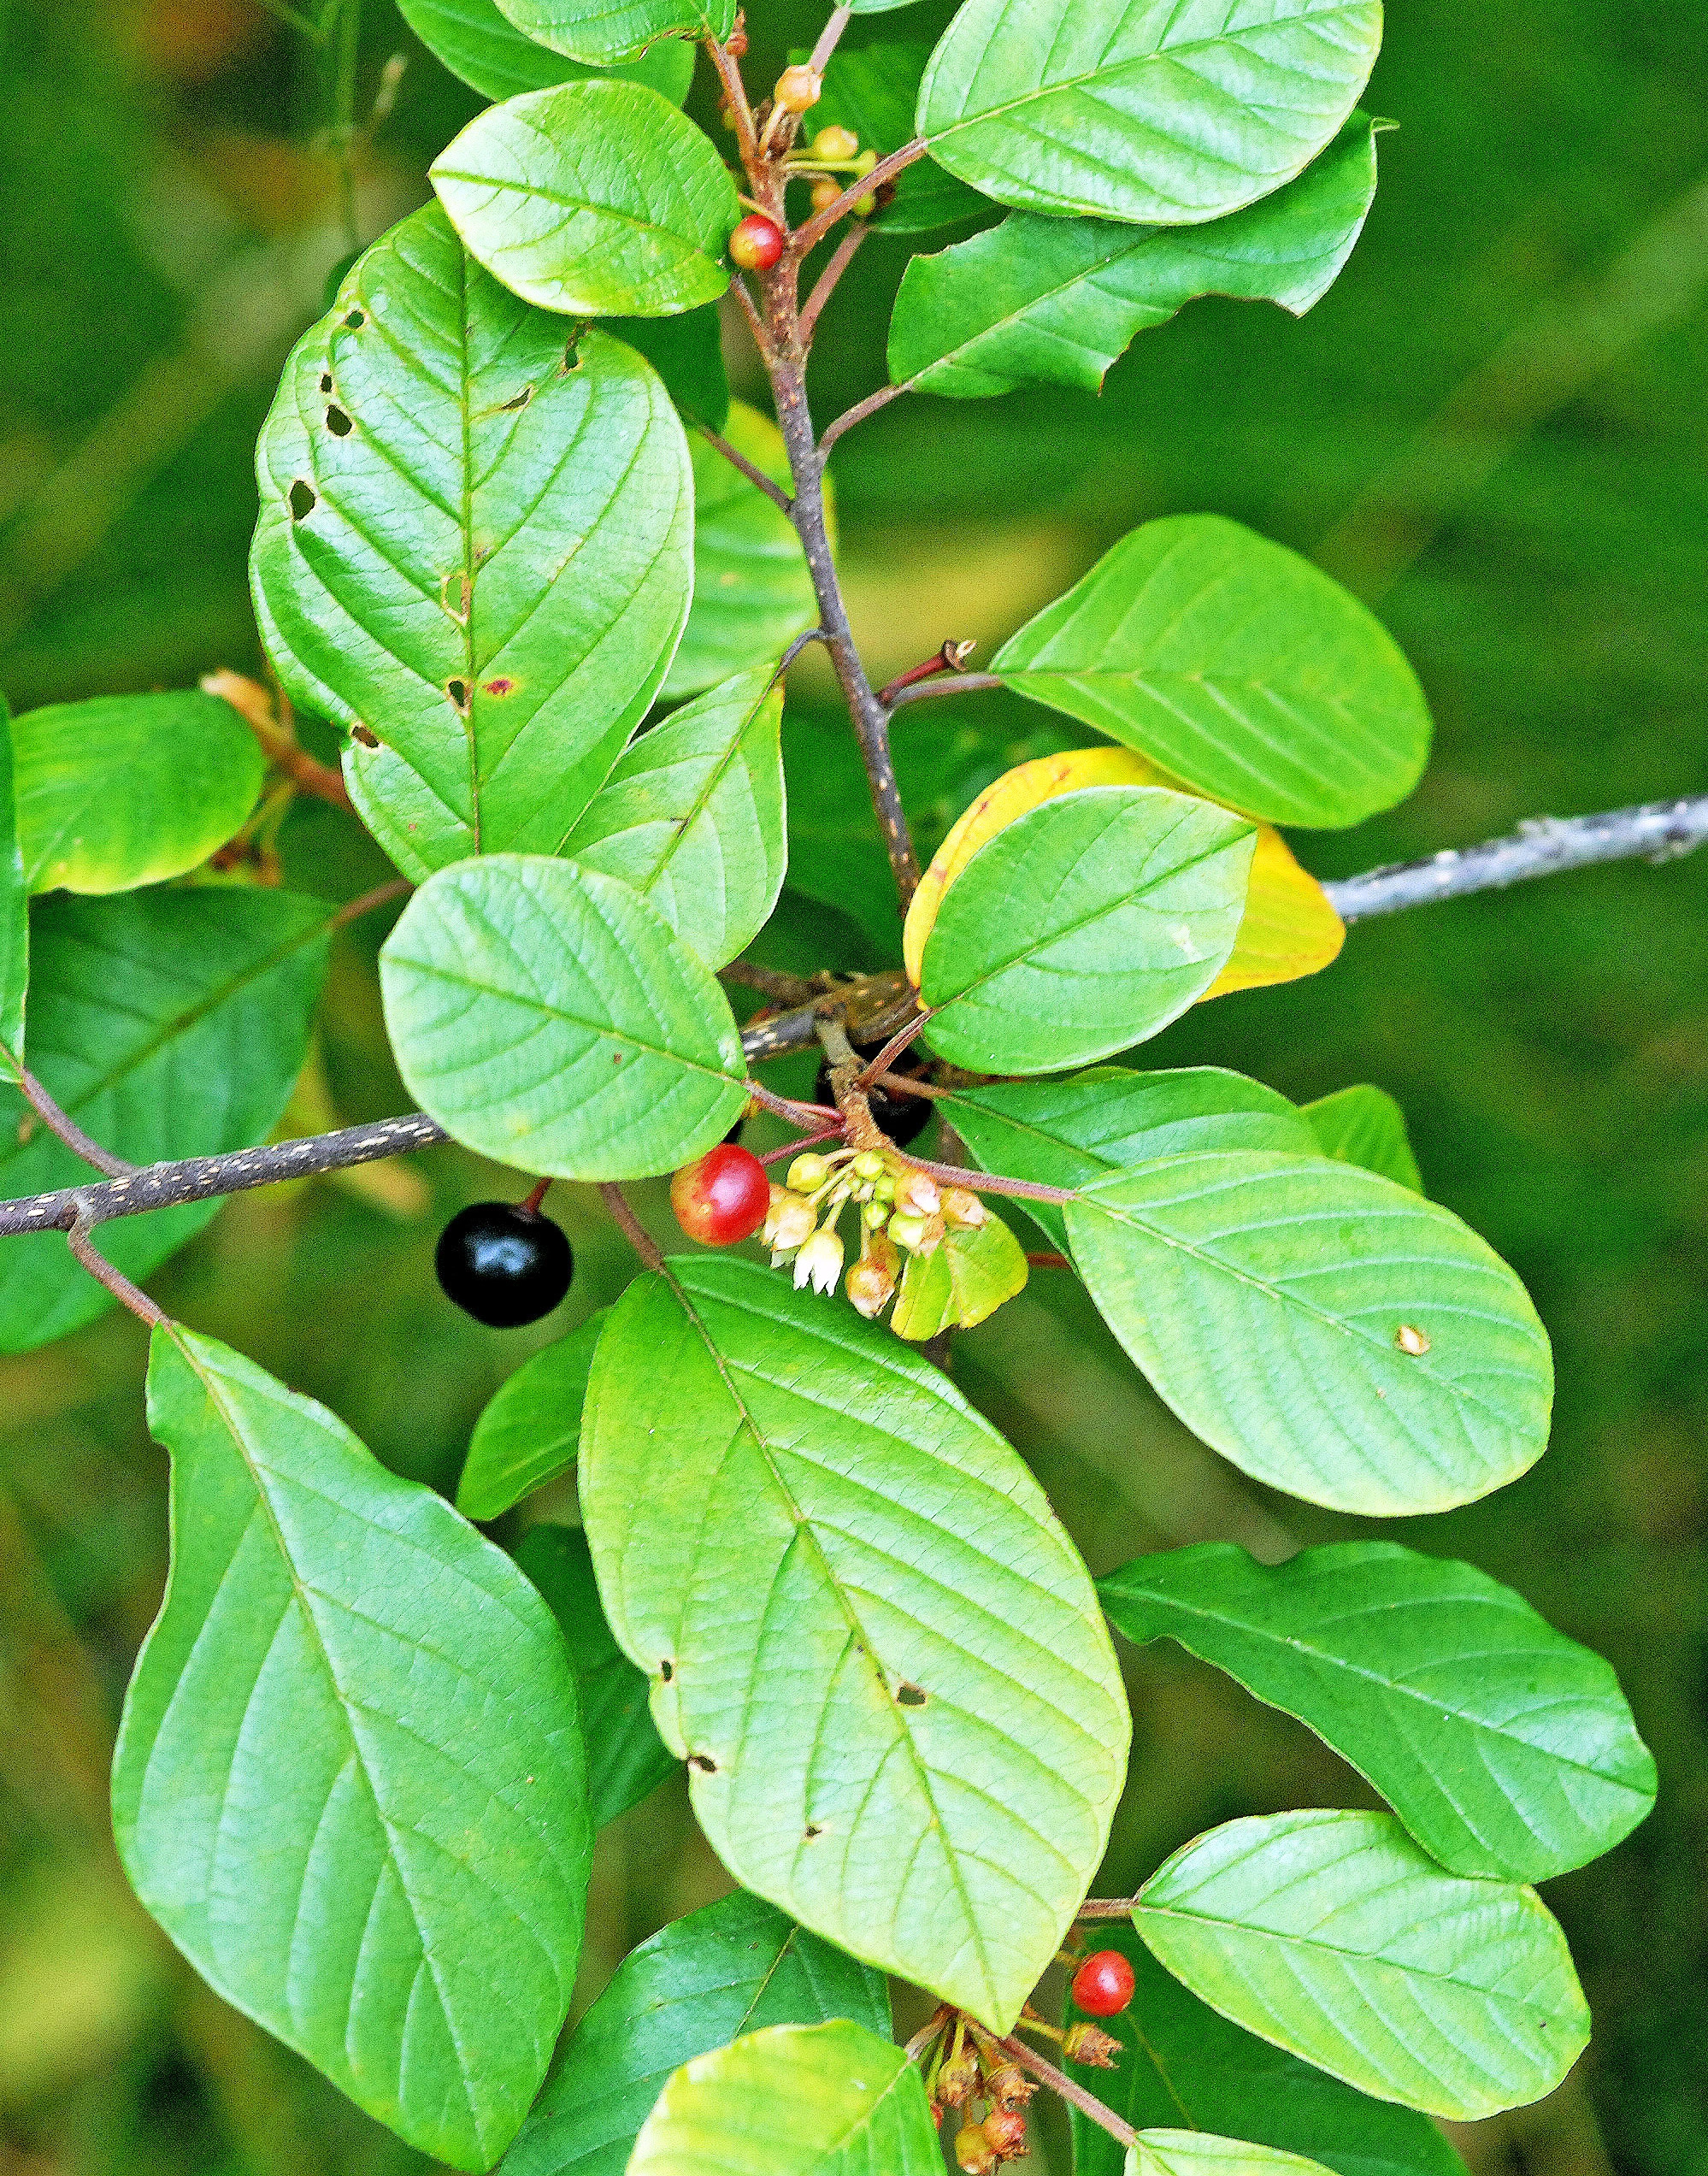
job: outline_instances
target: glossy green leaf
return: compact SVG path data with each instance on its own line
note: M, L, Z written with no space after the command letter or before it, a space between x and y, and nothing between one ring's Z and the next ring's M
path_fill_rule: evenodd
M920 81L931 51L926 43L886 43L855 49L844 46L834 53L824 72L822 96L810 116L810 131L836 125L850 129L865 147L886 156L913 139ZM896 177L894 198L869 221L873 232L909 238L963 225L993 210L988 199L925 157ZM792 57L805 60L804 50Z
M708 2170L739 2170L748 2176L941 2176L942 2155L918 2070L904 2052L850 2020L834 2020L819 2026L771 2026L684 2065L667 2084L637 2139L627 2176L705 2176Z
M1119 1678L1084 1567L1020 1460L937 1371L879 1326L749 1263L697 1254L635 1281L617 1304L592 1368L580 1461L581 1504L612 1630L653 1682L653 1709L663 1739L688 1760L693 1806L705 1834L737 1879L869 1962L896 1971L1005 2031L1062 1938L1100 1857L1124 1772L1128 1724Z
M922 84L917 124L939 162L998 200L1038 212L1096 214L1128 221L1189 225L1234 211L1287 182L1333 140L1352 112L1375 58L1382 31L1380 0L967 0L938 46Z
M1393 1097L1375 1086L1360 1083L1303 1106L1302 1114L1312 1129L1319 1153L1371 1171L1420 1194L1425 1189L1411 1146L1403 1111Z
M595 1181L669 1172L715 1145L746 1106L745 1059L727 1000L710 972L678 941L658 910L619 880L546 857L487 856L438 873L415 893L380 953L386 1017L398 1068L412 1094L464 1146L542 1174Z
M784 779L780 739L784 696L772 663L741 675L676 711L630 746L571 833L562 850L571 860L621 879L651 901L678 935L709 968L719 969L742 952L768 920L781 890L786 862Z
M680 414L689 422L722 433L731 410L729 383L722 351L718 306L714 304L672 315L651 318L614 318L604 328L636 350L657 370ZM664 46L655 50L681 50L680 47Z
M721 2048L745 2034L778 2024L812 2025L844 2016L886 2040L890 2034L888 1991L881 1976L814 1937L770 1904L739 1891L668 1925L630 1953L569 2040L562 2061L504 2163L503 2176L624 2176L635 2138L670 2075L685 2062Z
M101 698L26 711L11 721L14 781L19 837L28 888L37 893L61 888L83 893L112 893L168 880L195 868L242 827L260 794L266 766L256 736L228 703L203 693L189 692Z
M456 1491L456 1508L477 1522L495 1519L527 1494L571 1469L575 1460L588 1373L594 1347L609 1310L600 1309L574 1330L531 1356L501 1385L476 1421Z
M413 877L483 850L556 851L655 697L684 626L692 588L692 483L686 439L657 376L629 351L597 331L581 336L567 368L563 323L520 303L468 260L442 215L432 207L405 221L357 262L330 317L298 345L259 443L262 514L251 563L254 597L268 651L292 699L349 728L345 773L361 814L398 866Z
M28 888L18 830L11 716L3 696L0 696L0 1069L15 1076L24 1060L27 1003L30 975Z
M1305 1550L1283 1565L1259 1566L1234 1544L1216 1542L1142 1557L1099 1582L1098 1593L1115 1626L1138 1642L1169 1636L1234 1678L1259 1698L1305 1722L1382 1793L1416 1842L1453 1873L1534 1881L1569 1871L1609 1850L1647 1815L1655 1797L1656 1770L1608 1663L1549 1626L1519 1595L1466 1564L1423 1555L1387 1542L1358 1541Z
M1117 1339L1185 1424L1244 1471L1306 1501L1371 1516L1434 1512L1485 1495L1529 1468L1546 1446L1553 1380L1548 1339L1520 1282L1487 1245L1447 1211L1372 1174L1321 1158L1246 1151L1175 1156L1097 1183L1066 1208L1066 1226L1076 1265Z
M792 640L816 620L817 606L799 539L784 512L702 438L691 439L695 497L694 602L688 625L664 685L664 695L674 699L701 692L763 663L774 663ZM724 433L737 450L786 489L790 484L789 465L777 425L744 402L730 407Z
M570 58L600 65L637 54L654 40L680 33L695 40L707 35L726 39L734 24L738 0L498 0L504 15L529 38Z
M429 172L440 201L472 256L514 293L549 310L594 315L655 316L716 301L729 283L721 253L740 214L733 180L708 137L667 100L645 85L592 78L515 97L479 115L436 160Z
M1270 822L1324 828L1346 827L1396 803L1415 786L1428 754L1429 712L1411 665L1368 608L1305 559L1218 516L1181 516L1149 522L1121 540L1079 582L1003 646L991 668L1020 693L1073 716L1140 752L1195 789Z
M1167 1968L1224 2016L1363 2090L1438 2115L1468 2121L1539 2099L1559 2083L1587 2043L1589 2016L1560 1928L1530 1888L1444 1874L1388 1813L1308 1811L1238 1820L1207 1832L1175 1855L1142 1889L1134 1918L1141 1936Z
M1160 2128L1142 2133L1128 2151L1125 2165L1126 2176L1325 2176L1322 2163L1240 2140L1177 2129Z
M1097 392L1108 369L1138 333L1165 321L1191 300L1210 293L1277 304L1300 316L1333 285L1363 228L1376 183L1374 130L1369 118L1357 115L1327 152L1299 178L1262 202L1202 227L1168 227L1014 213L997 228L907 265L888 333L888 366L891 382L956 398L1000 395L1024 385L1052 383Z
M934 1013L925 1037L938 1055L970 1070L1027 1075L1089 1062L1142 1041L1179 1015L1213 982L1232 950L1243 909L1256 834L1228 812L1165 789L1110 786L1068 793L1032 809L981 849L945 893L923 954L921 994Z
M172 1454L173 1560L165 1602L142 1650L127 1699L114 1771L115 1827L126 1871L143 1902L221 1996L313 2061L360 2106L422 2150L464 2170L485 2169L515 2132L542 2080L568 2004L581 1936L591 1838L574 1678L551 1616L521 1573L430 1490L389 1474L334 1416L215 1341L168 1323L155 1330L149 1372L149 1427Z
M1343 2176L1464 2176L1464 2164L1436 2127L1422 2114L1375 2099L1246 2032L1198 2000L1151 1956L1133 1927L1116 1923L1098 1926L1096 1940L1128 1957L1134 1972L1136 1993L1128 2011L1099 2025L1120 2043L1112 2069L1068 2065L1070 2074L1140 2131L1183 2124L1306 2156ZM1075 2176L1123 2176L1123 2149L1101 2128L1071 2109Z
M1296 1108L1273 1089L1236 1073L1210 1067L1149 1073L1102 1065L1064 1079L993 1083L957 1090L944 1112L985 1171L1052 1186L1073 1188L1160 1157L1216 1149L1277 1149L1308 1154L1316 1144ZM1058 1250L1069 1243L1062 1211L1052 1204L1022 1204Z
M327 905L274 889L155 889L98 900L61 896L35 908L28 1035L31 1068L83 1129L112 1153L139 1165L258 1145L279 1122L308 1054L309 1025L327 968ZM92 1319L112 1304L109 1294L74 1262L59 1233L12 1236L0 1248L0 1352L32 1350ZM90 1169L36 1120L12 1087L0 1088L0 1191L14 1198L89 1182ZM102 1251L132 1279L144 1278L218 1213L218 1200L112 1220L102 1229Z
M592 1820L596 1830L615 1819L677 1771L678 1762L661 1742L649 1711L647 1680L617 1648L602 1610L585 1534L559 1524L532 1526L515 1548L515 1561L545 1597L561 1629L576 1677Z
M452 72L486 97L497 101L582 77L585 68L524 35L501 12L495 0L398 0L401 14L419 38ZM686 94L693 71L694 50L692 45L669 39L660 43L612 73L650 86L680 107Z
M908 1256L890 1324L896 1335L913 1342L922 1342L950 1327L974 1327L1023 1288L1028 1278L1027 1257L1010 1228L993 1212L987 1212L985 1223L972 1230L951 1226L934 1253Z

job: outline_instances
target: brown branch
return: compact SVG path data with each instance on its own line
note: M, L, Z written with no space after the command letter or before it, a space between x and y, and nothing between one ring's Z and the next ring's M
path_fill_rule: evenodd
M598 1190L611 1216L630 1241L645 1269L656 1271L663 1268L661 1252L639 1222L619 1185L608 1181L600 1184Z
M931 658L902 673L879 691L878 699L886 708L892 708L902 690L945 673L963 674L967 660L977 646L976 641L947 640L940 646L939 650Z
M1128 2148L1136 2144L1139 2133L1121 2116L1016 2036L998 2038L995 2044L1013 2061L1031 2072L1040 2082Z
M997 690L1007 684L1002 676L992 673L960 673L951 677L928 678L903 688L895 697L891 708L898 708L913 702L960 693Z
M854 12L851 5L844 4L835 8L825 25L813 49L807 65L813 74L822 76Z
M1126 1898L1087 1898L1075 1914L1077 1919L1084 1921L1110 1921L1131 1919L1139 1900L1136 1896Z
M842 276L871 231L866 221L857 221L844 237L812 289L800 314L799 327L802 345L810 347L819 316L833 293Z
M74 1217L66 1235L73 1256L101 1284L150 1329L167 1320L166 1315L151 1299L96 1249L91 1235L98 1218L88 1213L86 1206Z
M845 410L827 426L819 443L818 451L821 461L825 459L834 445L845 433L881 410L910 387L904 385L886 385Z
M786 516L792 516L793 502L787 492L726 439L706 425L701 423L696 427L706 441L749 481L772 499Z
M855 205L925 156L928 147L924 139L916 139L885 157L843 192L831 204L809 220L788 238L786 259L798 264L843 217L852 212Z
M134 1171L138 1167L106 1150L81 1129L52 1096L43 1083L27 1069L18 1065L14 1072L14 1082L27 1102L55 1135L91 1168L109 1177L121 1177Z
M734 117L739 149L744 167L751 170L757 157L758 148L752 109L736 56L716 39L709 38L704 41L723 90L724 100Z

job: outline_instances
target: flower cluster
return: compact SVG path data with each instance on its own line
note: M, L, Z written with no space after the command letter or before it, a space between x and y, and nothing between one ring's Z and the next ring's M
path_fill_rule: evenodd
M939 1247L949 1228L977 1229L987 1220L984 1205L970 1189L957 1186L941 1188L929 1176L886 1151L869 1148L798 1154L789 1167L786 1186L771 1188L770 1206L760 1236L772 1247L773 1267L792 1262L795 1286L829 1294L843 1275L846 1248L839 1227L845 1209L857 1213L859 1253L845 1276L848 1296L862 1315L875 1318L895 1295L906 1254L929 1256Z

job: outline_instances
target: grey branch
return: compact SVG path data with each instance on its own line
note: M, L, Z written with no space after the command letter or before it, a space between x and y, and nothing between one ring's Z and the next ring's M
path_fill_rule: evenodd
M1331 903L1347 923L1593 864L1640 858L1658 863L1687 853L1708 841L1708 795L1565 819L1547 817L1528 820L1512 835L1460 849L1448 849L1412 862L1386 866L1323 887Z
M1350 922L1593 864L1628 859L1667 860L1708 843L1708 795L1575 818L1534 820L1507 838L1374 870L1324 887L1339 912ZM80 1220L85 1230L114 1218L339 1170L444 1142L447 1133L423 1112L228 1153L153 1165L107 1182L0 1203L0 1236L56 1230L69 1233ZM816 1041L819 1000L756 1023L742 1036L750 1064L809 1047Z

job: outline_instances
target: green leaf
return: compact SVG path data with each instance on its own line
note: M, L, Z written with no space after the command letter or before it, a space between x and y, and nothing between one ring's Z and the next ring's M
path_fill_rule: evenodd
M887 155L912 140L920 82L931 50L928 44L897 42L835 51L824 72L822 96L810 115L810 132L833 125L849 128L866 148ZM869 221L873 232L910 238L963 225L992 210L990 201L927 158L916 162L896 178L894 199ZM808 56L804 49L791 56L804 62Z
M1094 213L1124 221L1189 225L1234 211L1290 180L1332 141L1352 111L1381 44L1381 0L967 0L937 46L922 85L916 125L941 165L1001 202L1045 213Z
M767 922L781 890L786 863L784 775L780 746L783 693L772 663L739 675L680 710L631 745L564 843L568 858L622 880L651 899L684 943L710 968L719 969L742 952Z
M811 2025L845 2016L885 2040L890 2036L888 1991L882 1977L804 1931L775 1908L739 1890L667 1926L630 1953L569 2040L563 2059L504 2163L504 2176L624 2176L635 2138L673 2071L695 2057L711 2054L744 2034L778 2024Z
M769 2026L683 2066L668 2083L638 2137L627 2176L702 2176L712 2169L740 2170L745 2176L939 2176L944 2162L919 2073L905 2053L850 2020Z
M439 198L470 253L511 292L549 310L595 315L657 316L715 301L727 287L728 274L719 261L740 213L733 180L706 134L657 92L643 85L594 78L521 96L477 116L435 161L429 173Z
M691 422L722 433L731 409L730 391L723 356L717 304L704 304L698 309L664 317L610 319L604 328L634 349L657 371L680 413ZM661 52L685 50L673 45L654 49Z
M617 1304L593 1365L580 1467L583 1513L613 1631L653 1683L653 1711L664 1740L689 1761L693 1807L708 1838L737 1879L869 1962L898 1972L1005 2032L1062 1938L1100 1857L1124 1772L1129 1726L1119 1678L1083 1566L1020 1460L939 1373L882 1329L750 1263L698 1254L634 1282Z
M422 2150L466 2170L486 2168L516 2130L544 2075L571 1997L592 1843L574 1679L551 1614L519 1572L430 1490L389 1474L335 1417L218 1342L167 1323L154 1332L149 1372L149 1428L172 1455L173 1560L165 1602L141 1652L126 1702L114 1771L114 1823L125 1868L143 1902L219 1994L310 2060L361 2107Z
M725 40L734 26L738 0L498 0L504 15L529 38L555 51L583 62L603 65L638 53L654 40L680 33L695 40L709 36Z
M1313 1131L1319 1153L1332 1159L1360 1166L1421 1194L1424 1190L1421 1173L1412 1150L1403 1111L1393 1097L1376 1087L1361 1083L1304 1106L1301 1112Z
M1163 788L1103 787L1064 794L1030 810L981 849L946 892L923 953L921 994L934 1013L925 1037L939 1057L974 1070L1027 1074L1087 1063L1145 1039L1185 1011L1216 976L1232 949L1243 910L1255 836L1251 826L1223 811Z
M974 1327L1023 1288L1028 1275L1025 1254L1010 1227L993 1213L987 1212L985 1223L971 1230L951 1225L938 1248L931 1255L910 1254L907 1259L890 1325L896 1335L913 1342L923 1342L948 1327Z
M600 1604L585 1534L561 1524L542 1524L530 1529L515 1548L515 1562L540 1591L559 1625L576 1676L592 1825L598 1829L645 1796L679 1766L660 1739L649 1712L647 1681L615 1645Z
M1300 316L1328 292L1359 237L1377 181L1373 123L1360 114L1315 164L1272 197L1221 220L1194 227L1145 227L1015 212L998 227L908 265L897 297L887 345L891 382L956 398L1001 395L1025 385L1055 383L1095 393L1109 369L1138 333L1165 321L1192 299L1212 293L1275 303Z
M1452 1873L1536 1881L1571 1870L1609 1850L1648 1814L1656 1792L1656 1772L1610 1665L1552 1628L1517 1595L1472 1567L1375 1540L1309 1548L1281 1566L1260 1566L1234 1544L1216 1542L1142 1557L1099 1582L1098 1593L1116 1627L1137 1642L1167 1636L1232 1676L1260 1699L1304 1722L1380 1790L1417 1843Z
M1444 1874L1387 1813L1310 1811L1236 1820L1213 1830L1176 1853L1142 1889L1134 1918L1140 1935L1168 1969L1225 2017L1363 2090L1440 2116L1468 2121L1539 2099L1559 2083L1587 2043L1589 2016L1560 1928L1530 1888Z
M944 1104L945 1113L985 1171L1069 1189L1158 1158L1211 1149L1273 1149L1310 1153L1315 1140L1294 1106L1274 1090L1234 1072L1209 1067L1146 1074L1116 1066L1099 1066L1065 1079L996 1083L960 1089ZM1065 1221L1058 1206L1028 1202L1023 1208L1062 1252L1068 1245Z
M11 719L13 769L19 839L29 889L105 894L161 882L193 870L241 828L260 795L266 766L256 737L229 703L200 692L103 698L41 708Z
M1136 1976L1134 2002L1122 2015L1098 2023L1121 2044L1111 2070L1069 2064L1069 2074L1140 2130L1187 2123L1200 2131L1236 2136L1319 2162L1340 2176L1465 2176L1464 2164L1429 2120L1416 2112L1375 2100L1247 2033L1199 2002L1151 1956L1131 1925L1099 1925L1095 1939L1128 1957ZM1075 2176L1123 2176L1123 2149L1107 2133L1070 2108Z
M415 893L380 955L386 1017L399 1070L412 1094L465 1147L544 1175L598 1181L669 1172L716 1144L745 1107L745 1064L728 1003L711 973L676 939L659 911L619 880L544 856L488 856L438 873Z
M610 1310L600 1309L574 1330L533 1354L501 1385L476 1422L456 1490L456 1508L470 1519L485 1522L498 1518L524 1495L571 1469L575 1460L588 1373L594 1347Z
M298 345L259 443L262 514L252 558L252 587L268 652L292 699L351 730L345 774L362 816L400 868L416 879L468 853L501 850L556 851L656 696L686 620L692 585L692 481L684 433L657 376L627 348L592 331L566 359L563 323L521 304L467 259L442 214L432 207L404 221L357 262L330 318Z
M773 664L794 636L816 622L817 611L810 576L798 534L783 510L703 439L691 440L695 498L694 602L686 633L663 689L668 699L699 693L763 663ZM776 423L739 400L731 405L725 433L732 445L784 487L790 486L789 464Z
M582 77L584 68L527 37L502 15L495 0L398 0L401 12L413 31L449 69L486 97L498 101ZM685 98L694 71L694 47L677 40L657 44L613 74L651 86L680 107Z
M0 695L0 1067L15 1075L24 1063L26 1012L30 976L28 889L17 823L12 720L5 699Z
M195 888L150 890L98 900L60 896L35 909L29 1035L31 1066L59 1104L111 1153L138 1165L236 1150L262 1142L279 1122L308 1054L309 1025L327 968L326 903L272 889ZM0 1351L29 1351L92 1319L111 1304L109 1294L76 1264L58 1232L10 1237L0 1249ZM12 1087L0 1088L0 1191L13 1198L90 1182L90 1169L37 1121ZM132 1279L144 1278L213 1218L222 1204L209 1200L114 1220L102 1230L102 1251Z
M1400 800L1415 785L1428 752L1430 716L1414 673L1391 638L1363 604L1300 557L1216 516L1182 516L1150 522L1124 538L1073 587L1010 639L991 667L1021 693L1073 716L1142 753L1194 789L1270 822L1320 828L1346 827Z
M1181 2130L1161 2128L1143 2133L1129 2150L1125 2165L1126 2176L1325 2176L1322 2163L1236 2139Z
M1548 1340L1521 1283L1490 1247L1447 1211L1375 1176L1323 1159L1256 1151L1175 1156L1096 1184L1065 1210L1075 1262L1115 1336L1185 1424L1245 1471L1305 1501L1374 1516L1418 1513L1474 1501L1525 1472L1545 1448L1553 1381Z

